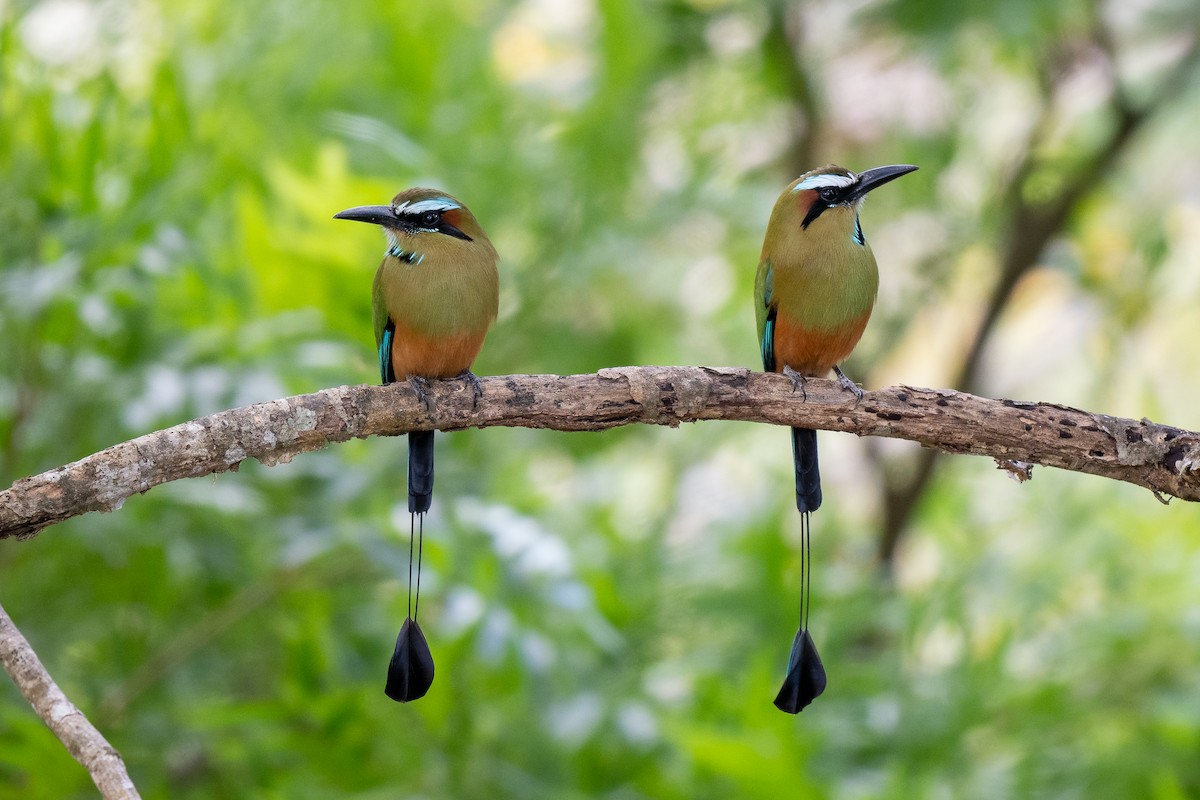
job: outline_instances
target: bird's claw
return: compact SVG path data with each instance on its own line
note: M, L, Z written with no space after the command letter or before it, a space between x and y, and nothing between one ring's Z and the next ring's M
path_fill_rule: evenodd
M408 382L427 413L433 413L434 409L434 401L428 379L414 375L409 375Z
M476 408L479 400L483 395L483 389L481 379L468 369L460 373L457 377L464 379L471 389L473 393L472 407Z
M836 375L842 388L854 394L856 398L856 402L860 402L864 397L864 391L854 382L849 379L836 364L833 368Z
M783 367L783 374L791 381L793 388L793 392L798 390L802 393L802 402L807 402L807 395L805 387L806 382L806 378L791 367L786 365Z

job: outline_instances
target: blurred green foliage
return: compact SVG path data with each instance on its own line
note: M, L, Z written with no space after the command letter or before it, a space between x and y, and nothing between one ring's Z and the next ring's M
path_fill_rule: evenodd
M1174 68L1200 36L1200 6L1181 0L993 4L898 0L790 4L724 0L451 0L439 3L8 0L0 18L0 486L157 428L228 407L374 378L368 287L384 243L373 230L332 221L332 213L418 184L442 187L468 202L503 254L501 316L476 367L481 374L588 371L621 364L757 364L749 290L768 211L779 190L806 166L920 163L922 171L874 195L863 219L884 273L879 309L849 370L867 383L946 384L956 372L1014 230L1005 219L1014 201L1053 202L1122 121L1117 95L1142 109L1174 82L1016 286L985 351L975 389L1199 427L1200 169L1197 70ZM427 526L424 621L439 668L431 695L403 708L383 697L384 668L404 612L407 543L402 442L353 442L282 465L163 486L112 514L84 516L0 549L0 599L63 687L120 750L145 797L875 798L926 797L1185 798L1200 792L1200 515L1181 502L1164 509L1141 489L1046 469L1020 487L977 458L948 459L918 503L889 574L874 557L888 476L911 468L911 446L823 436L828 505L815 519L815 635L831 677L828 692L796 719L771 707L794 630L799 563L786 434L764 426L712 424L589 434L494 429L440 436L438 496ZM93 797L88 778L6 682L0 689L0 798Z

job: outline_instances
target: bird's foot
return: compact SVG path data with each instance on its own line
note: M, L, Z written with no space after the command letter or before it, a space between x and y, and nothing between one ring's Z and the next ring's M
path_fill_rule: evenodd
M433 413L434 409L434 399L431 392L431 388L428 379L414 375L408 375L408 382L427 413Z
M833 369L842 387L856 396L856 402L862 401L865 392L854 382L849 379L836 364Z
M472 407L476 408L479 400L483 395L483 388L480 379L469 369L460 372L456 377L461 378L469 385L473 393Z
M807 396L805 387L807 378L802 375L789 366L785 365L783 369L783 374L791 381L793 388L793 392L799 390L802 395L802 401L807 402Z

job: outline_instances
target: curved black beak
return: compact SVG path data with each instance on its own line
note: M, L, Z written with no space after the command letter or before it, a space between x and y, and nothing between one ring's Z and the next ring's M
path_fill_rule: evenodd
M381 205L372 206L360 206L344 210L334 215L334 219L342 219L369 223L391 227L397 227L398 219L391 206Z
M859 174L850 199L854 201L860 199L874 189L902 176L918 169L916 165L890 165L869 169Z

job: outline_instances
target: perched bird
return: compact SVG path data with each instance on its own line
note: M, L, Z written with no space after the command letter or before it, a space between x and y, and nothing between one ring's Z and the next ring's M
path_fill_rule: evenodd
M470 385L476 402L483 392L480 382L470 369L498 312L498 255L479 223L464 205L444 192L426 188L412 188L397 194L390 205L354 207L336 214L334 218L378 224L383 230L388 246L373 283L373 321L382 383L387 384L406 379L427 410L433 409L428 380L462 378ZM425 695L433 679L433 663L426 640L417 623L412 596L412 537L410 531L409 614L397 640L385 690L388 696L403 703ZM423 542L423 517L431 505L434 475L434 431L409 432L408 507L413 520L419 520ZM419 609L420 553L417 549L417 605Z
M858 213L865 195L872 190L918 168L911 165L882 166L857 174L829 164L802 175L783 192L775 204L767 228L756 276L754 294L757 325L764 370L784 373L802 393L807 377L824 377L832 370L845 388L861 398L862 390L845 376L838 365L856 346L870 317L877 294L878 272L875 259L863 233ZM787 678L775 702L781 710L797 714L825 689L826 675L807 629L809 572L809 514L819 508L822 500L815 429L792 428L796 505L802 516L802 550L801 625L793 643Z

